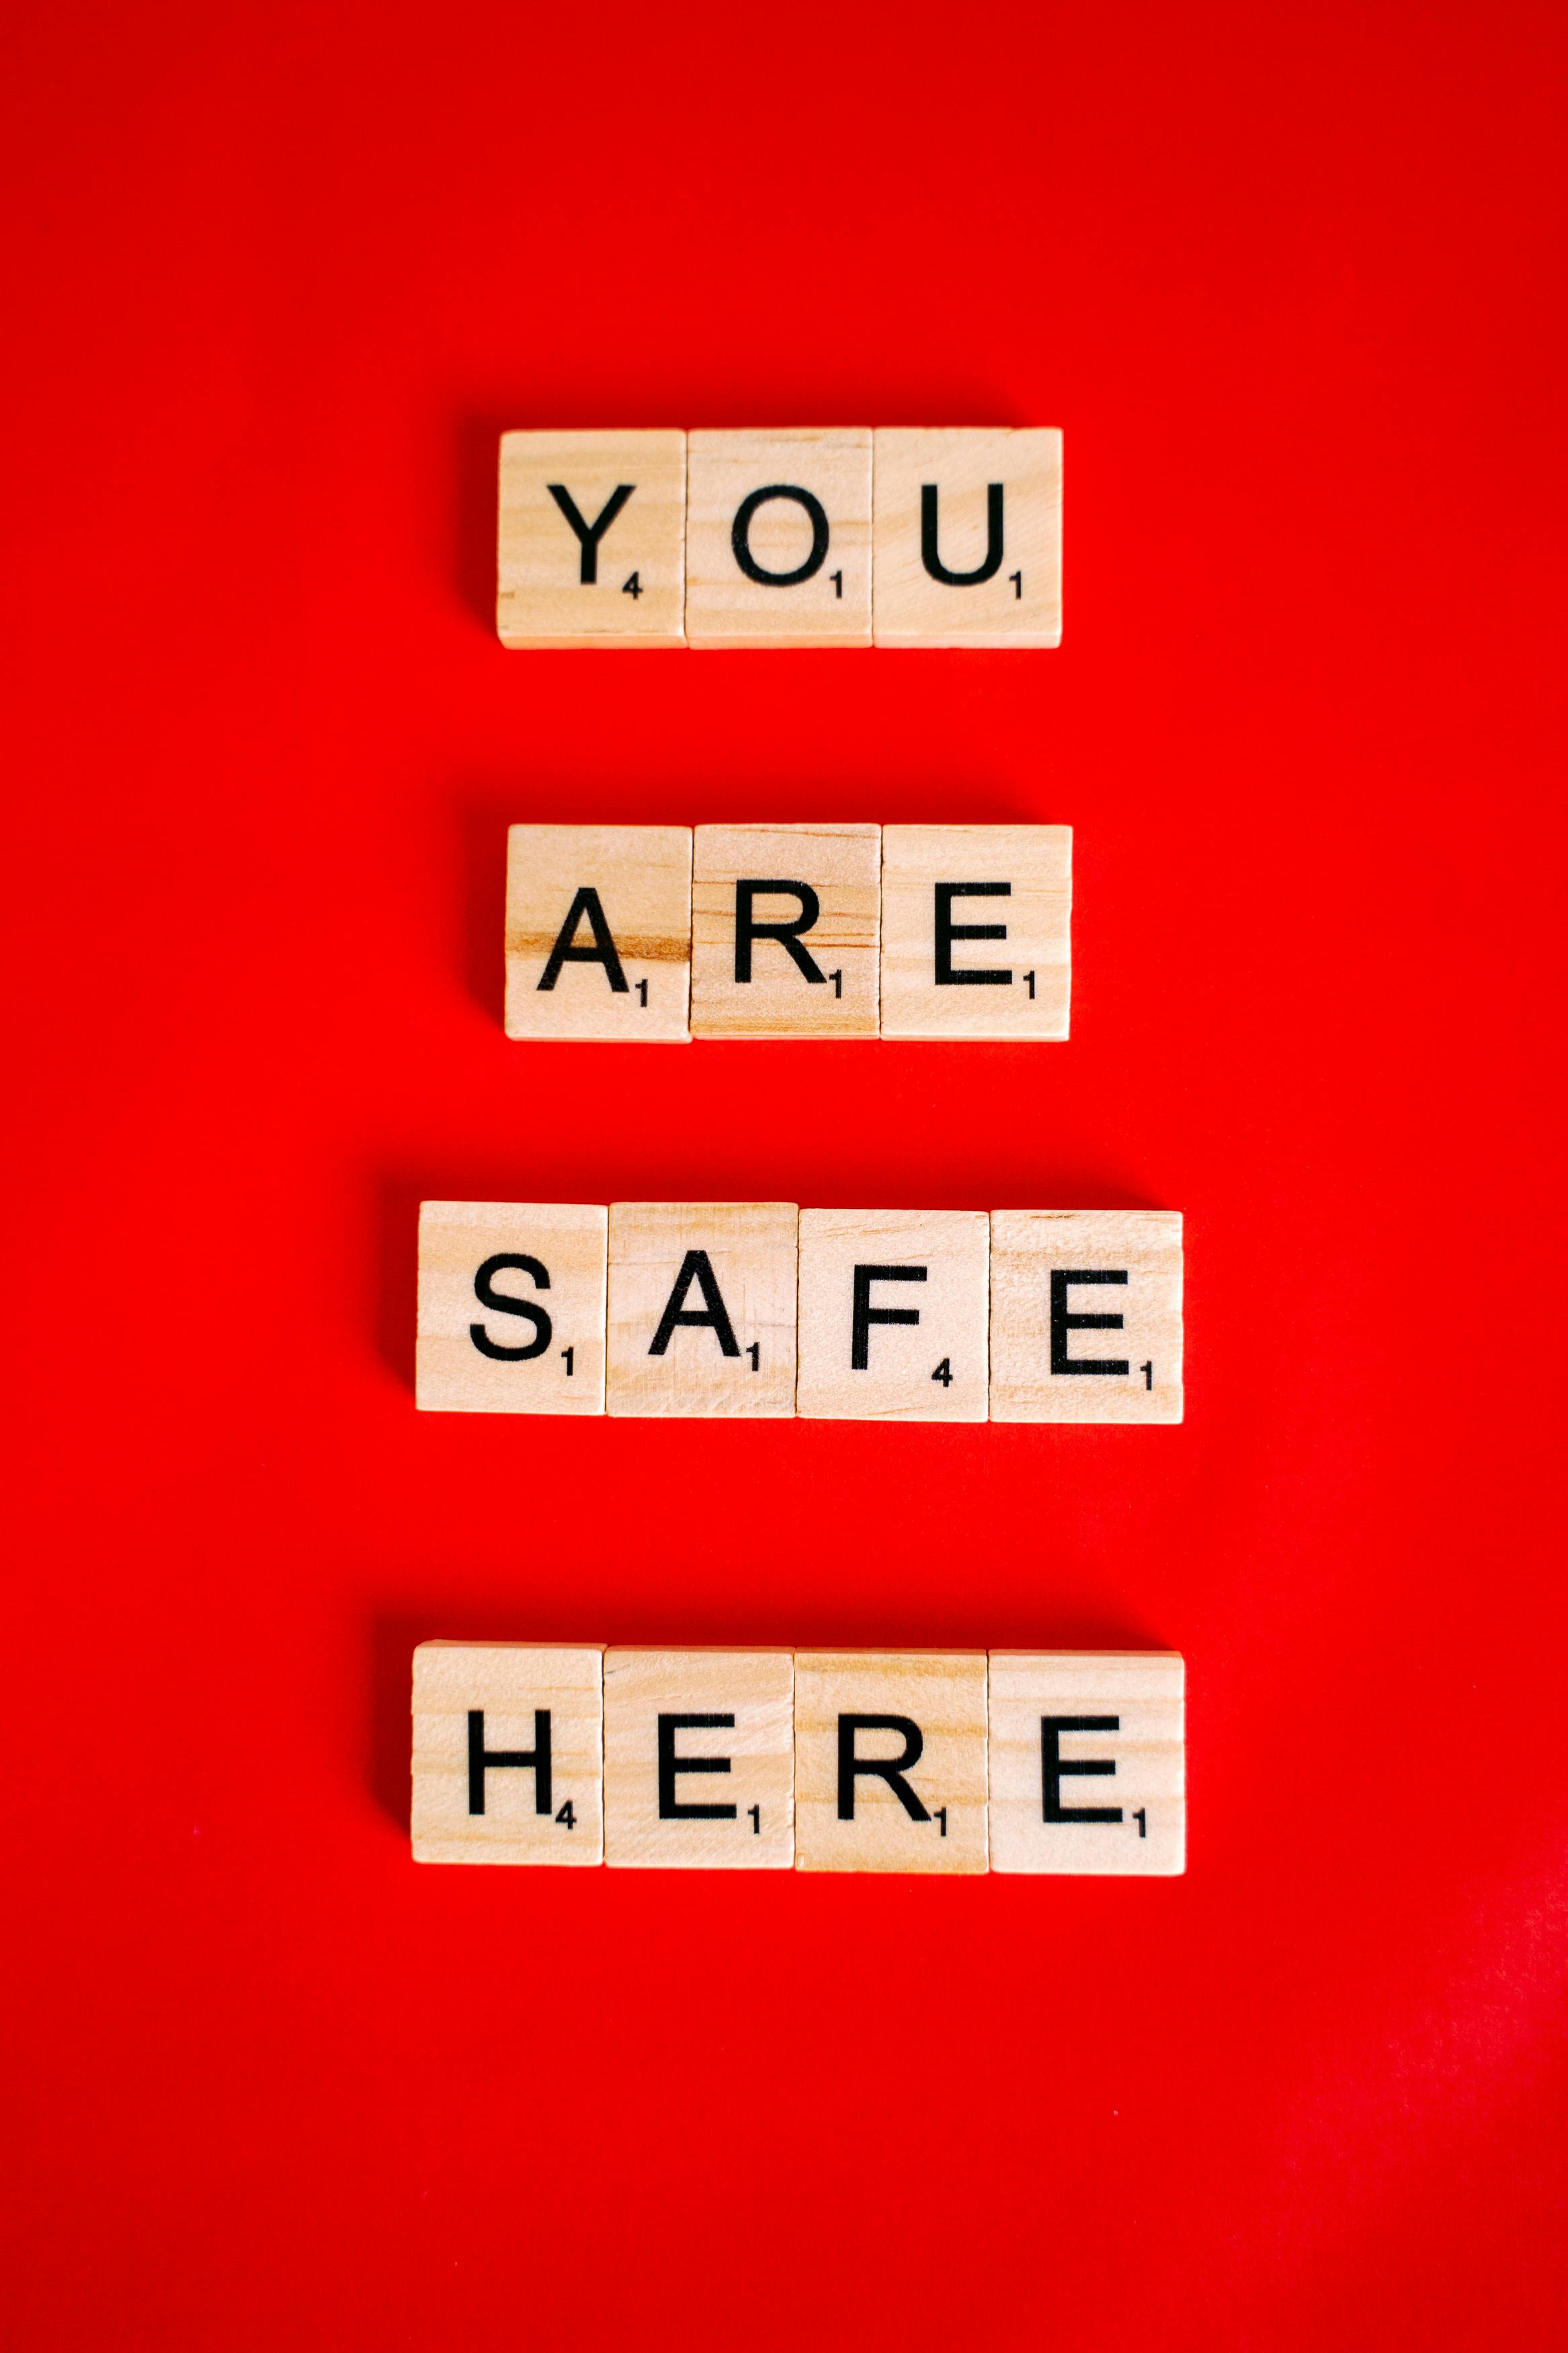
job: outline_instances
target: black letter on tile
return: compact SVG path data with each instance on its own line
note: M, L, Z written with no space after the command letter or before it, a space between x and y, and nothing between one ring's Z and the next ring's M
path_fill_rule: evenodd
M553 1329L548 1313L535 1303L500 1293L494 1289L493 1277L501 1271L514 1270L528 1275L541 1290L551 1287L548 1271L537 1259L522 1253L498 1253L487 1259L477 1271L474 1282L475 1296L487 1310L531 1321L535 1337L524 1345L509 1346L491 1340L481 1323L469 1325L470 1339L480 1354L498 1361L523 1361L541 1356L550 1346Z
M923 1749L923 1736L918 1725L910 1717L894 1715L840 1714L838 1720L837 1818L845 1821L855 1819L855 1784L857 1776L875 1776L884 1779L913 1821L930 1821L930 1813L903 1776L920 1761ZM857 1733L862 1729L897 1732L904 1740L904 1754L895 1758L867 1758L857 1755Z
M815 926L821 908L817 893L809 883L789 880L741 880L736 882L734 976L737 983L751 983L753 940L773 939L785 949L808 983L826 985L826 976L802 944L800 935ZM753 916L753 901L758 895L792 894L799 901L800 913L794 921L757 922Z
M551 483L546 487L581 543L580 584L596 584L598 543L633 493L635 485L621 484L613 491L595 521L590 523L584 520L569 491L562 484Z
M535 1778L535 1813L548 1816L552 1810L551 1710L534 1710L534 1748L529 1751L487 1750L484 1745L484 1710L472 1709L468 1712L468 1809L470 1815L486 1813L485 1776L488 1769L532 1768Z
M676 1777L678 1773L730 1774L732 1766L727 1757L679 1757L675 1747L675 1733L683 1728L733 1728L733 1713L691 1713L668 1714L660 1712L658 1720L658 1816L662 1820L734 1820L738 1810L733 1803L686 1803L676 1799Z
M868 1369L868 1332L872 1324L919 1324L920 1310L913 1308L880 1308L870 1305L870 1286L874 1282L923 1282L929 1278L926 1266L856 1265L854 1271L851 1369Z
M648 1353L652 1356L665 1355L677 1326L709 1326L715 1332L723 1356L735 1358L742 1354L707 1251L693 1249L686 1253ZM694 1281L700 1292L705 1304L701 1311L688 1310L682 1305Z
M1077 1330L1112 1330L1124 1328L1124 1317L1118 1314L1075 1314L1068 1311L1068 1292L1070 1285L1126 1285L1129 1280L1128 1271L1052 1271L1050 1277L1050 1368L1053 1375L1127 1377L1131 1367L1129 1360L1076 1358L1068 1355L1068 1334Z
M1094 1777L1115 1774L1117 1768L1113 1759L1062 1759L1059 1751L1059 1736L1064 1732L1114 1732L1120 1729L1120 1716L1042 1716L1041 1723L1043 1791L1043 1819L1046 1824L1082 1823L1116 1825L1124 1820L1121 1808L1064 1808L1060 1802L1060 1785L1064 1777Z
M955 572L943 565L938 551L938 485L927 484L921 488L921 552L925 569L931 577L945 585L963 586L982 584L995 575L1002 563L1004 549L1004 486L998 482L987 486L987 554L982 565L970 572Z
M618 953L595 889L586 886L578 889L564 922L552 949L538 987L541 991L553 991L564 963L598 964L604 966L612 993L629 993ZM580 925L585 920L593 938L592 946L573 944Z
M731 533L732 550L739 567L748 578L760 585L793 586L807 580L822 567L829 546L829 522L820 501L809 491L798 486L777 484L755 490L743 500L734 517ZM812 546L806 558L797 568L783 573L768 571L757 564L750 549L749 532L753 516L764 502L780 499L796 501L805 511L812 525Z
M1010 897L1010 882L939 882L935 886L935 985L1011 985L1014 976L1011 969L994 968L954 969L952 960L952 944L956 940L1006 939L1006 924L954 924L952 920L952 902L956 896Z

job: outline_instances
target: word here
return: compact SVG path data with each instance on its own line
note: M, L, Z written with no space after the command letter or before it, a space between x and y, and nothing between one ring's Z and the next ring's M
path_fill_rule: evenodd
M776 824L679 827L511 826L509 832L506 929L506 1030L513 1039L677 1042L693 1038L1063 1040L1069 1032L1072 828L1047 825Z
M1053 428L860 428L745 430L510 431L500 438L497 631L509 648L1053 647L1060 642L1061 432Z
M414 1652L412 1845L417 1862L709 1869L1177 1875L1185 1869L1184 1663L1177 1653L607 1648L433 1641Z
M793 1203L498 1204L426 1201L420 1208L416 1400L427 1411L884 1420L1176 1423L1183 1416L1183 1219L1173 1211L800 1209Z

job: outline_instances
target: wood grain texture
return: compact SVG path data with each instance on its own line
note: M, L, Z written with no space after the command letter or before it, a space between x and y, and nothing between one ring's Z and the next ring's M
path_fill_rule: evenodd
M800 1215L797 1410L805 1418L979 1422L987 1416L987 1304L989 1224L984 1211L809 1209ZM866 1363L857 1367L857 1268L907 1268L909 1275L869 1274L861 1279L867 1320L861 1335ZM915 1324L875 1321L886 1314L918 1316Z
M513 1039L689 1042L692 837L690 828L514 825L509 829L506 925L506 1031ZM596 914L614 949L613 960L595 927ZM562 940L575 955L555 955Z
M1177 1423L1183 1419L1183 1220L1179 1212L998 1210L992 1213L991 1419L999 1421ZM1057 1297L1066 1316L1120 1316L1121 1324L1083 1325L1070 1322L1053 1335L1053 1278L1077 1273L1126 1278L1062 1284ZM1126 1369L1090 1374L1052 1369L1064 1357L1072 1362L1096 1361Z
M1070 990L1071 828L1064 826L884 826L882 866L880 1029L883 1038L901 1039L1064 1039L1069 1032ZM963 937L964 931L999 929L1002 937ZM980 973L1008 976L984 981L963 976Z
M612 1649L605 1660L605 1860L613 1867L787 1869L794 1863L793 1657L789 1650ZM728 1819L679 1819L660 1813L660 1716L730 1715L731 1725L670 1725L664 1736L671 1760L728 1759L729 1771L670 1771L667 1794L676 1806L728 1806Z
M1179 1653L1087 1653L994 1651L990 1654L990 1830L992 1870L1009 1873L1174 1875L1185 1868L1184 1664ZM1096 1810L1121 1814L1120 1821L1047 1821L1047 1804L1062 1812ZM1113 1765L1113 1772L1054 1774L1053 1765ZM1059 1719L1100 1719L1096 1728L1069 1729Z
M426 1201L420 1206L416 1401L422 1410L595 1415L605 1411L607 1210L599 1205L538 1205ZM530 1268L502 1267L480 1273L496 1255L528 1257L549 1277L542 1286ZM530 1357L499 1358L487 1354L473 1337L476 1325L492 1346L538 1348ZM480 1298L479 1281L496 1296L529 1303L534 1314L511 1314Z
M610 1208L607 1406L610 1415L785 1418L795 1413L797 1208L780 1203L616 1203ZM661 1323L672 1306L676 1314L715 1320L671 1325L658 1354Z
M696 1036L712 1038L875 1037L878 1033L880 875L880 828L877 824L699 825L694 846L691 1028ZM749 979L737 979L738 885L747 881L788 881L805 884L818 902L815 920L798 934L798 947L821 979L813 979L782 941L763 938L752 943ZM798 923L810 908L799 896L781 892L749 899L753 923Z
M686 435L677 428L631 431L510 431L500 442L498 560L498 633L507 648L660 648L684 645ZM584 581L584 543L550 490L559 484L591 533L619 488L629 485L631 493L597 536L592 582ZM639 594L627 594L625 585L635 574Z
M987 1662L984 1653L797 1651L795 1658L795 1719L796 1867L803 1870L971 1873L987 1871ZM875 1773L842 1771L841 1746L851 1739L856 1758L897 1760L913 1755L903 1780L927 1819L914 1820L893 1785ZM912 1740L908 1729L840 1726L846 1715L898 1717L919 1730ZM841 1791L853 1809L852 1820L840 1818Z
M603 1861L602 1647L468 1643L433 1641L420 1644L414 1653L412 1844L416 1862L594 1865ZM469 1713L483 1712L482 1744L487 1752L538 1753L540 1711L549 1715L549 1804L542 1812L540 1777L534 1767L490 1767L483 1775L484 1811L470 1811ZM571 1827L560 1818L570 1807Z
M1060 641L1061 433L1054 428L981 428L942 429L878 428L874 437L874 635L879 647L1053 647ZM951 573L973 572L986 565L991 550L989 490L994 483L1002 488L1000 552L988 578L951 586L928 571L922 550L922 493L929 484L936 492L936 558Z
M689 644L700 649L871 645L872 433L868 427L697 430L689 436L686 628ZM774 486L796 487L816 501L826 527L826 543L818 543L816 520L798 499L773 498L755 505L744 525L743 542L759 571L782 575L816 565L806 579L758 582L744 572L734 545L737 518L756 491Z

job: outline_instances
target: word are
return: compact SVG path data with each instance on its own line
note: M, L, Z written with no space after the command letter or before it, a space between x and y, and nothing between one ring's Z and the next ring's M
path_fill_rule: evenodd
M790 1203L499 1204L426 1201L420 1210L416 1401L426 1410L942 1421L1179 1422L1183 1413L1183 1226L1172 1211L801 1209Z
M511 648L1053 647L1060 641L1061 433L1055 428L841 428L737 430L512 431L500 438L497 629Z
M1184 1869L1184 1666L1178 1653L793 1651L785 1649L642 1649L434 1641L414 1652L412 1851L418 1862L874 1872L1178 1874Z
M1056 1040L1068 1036L1072 829L1064 826L776 824L679 827L513 826L509 831L506 930L506 1030L512 1039L680 1042L696 1038Z

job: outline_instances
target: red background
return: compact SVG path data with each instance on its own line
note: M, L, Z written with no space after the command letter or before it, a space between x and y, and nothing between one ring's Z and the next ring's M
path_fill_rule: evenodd
M1559 2342L1563 2111L1563 1591L1549 1554L1563 1355L1555 1254L1563 543L1564 16L1546 5L689 9L155 5L17 16L3 89L10 359L3 383L14 793L5 932L14 1068L7 1267L16 1575L6 1622L6 2299L19 2348L784 2347L1542 2348ZM416 1871L406 1851L408 1651L428 1635L1180 1647L1190 1661L1191 1874L1158 1884ZM416 1201L420 1198L788 1197L810 1205L1173 1205L1188 1213L1188 1421L1179 1431L418 1419L410 1399ZM1067 430L1066 644L1058 654L505 655L491 634L494 438L508 424L1058 423ZM509 819L1042 818L1077 827L1074 1035L1069 1046L518 1047L500 1029L503 838Z

